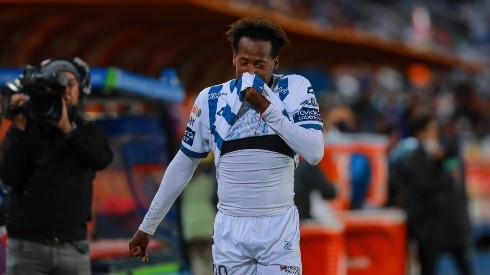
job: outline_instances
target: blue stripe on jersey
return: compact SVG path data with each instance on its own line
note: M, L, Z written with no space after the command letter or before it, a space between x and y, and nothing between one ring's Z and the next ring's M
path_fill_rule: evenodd
M222 116L223 116L229 125L232 125L236 116L237 115L233 113L230 106L228 104L223 108L222 112L220 111Z
M211 96L212 94L216 94L220 92L222 88L222 85L218 85L210 88L208 92L209 117L210 127L211 134L215 135L214 134L216 130L215 122L216 118L216 110L219 96Z
M283 102L285 98L286 98L289 93L288 86L288 78L281 78L279 81L278 85L279 91L279 97Z
M233 89L230 89L230 90L232 94L234 90L235 91L238 93L238 97L241 102L243 102L244 98L244 93L241 93L242 82L242 78L239 78L236 82L236 84Z
M215 142L218 148L221 150L224 140L218 133L219 132L215 132L214 134Z
M284 109L283 109L282 113L286 118L287 116L288 120L290 120L289 116L286 110Z
M323 128L322 125L316 124L302 124L298 126L308 129L312 129L321 130L322 132Z
M235 87L236 84L237 86L237 81L238 80L234 79L230 81L230 84L229 89L232 93Z
M208 100L209 110L210 127L211 133L214 137L215 142L219 149L221 149L223 143L223 139L216 130L216 125L215 127L217 105L219 97L217 96L210 96ZM218 85L210 88L208 94L215 94L221 92L223 86L222 85ZM238 81L240 82L236 85L241 85L241 81Z
M185 155L186 155L193 158L204 158L208 156L208 152L200 153L194 152L188 149L182 145L181 144L180 149Z
M264 87L263 87L265 84L263 80L257 75L255 75L254 79L253 84L252 84L255 89L261 94L263 94L264 90Z

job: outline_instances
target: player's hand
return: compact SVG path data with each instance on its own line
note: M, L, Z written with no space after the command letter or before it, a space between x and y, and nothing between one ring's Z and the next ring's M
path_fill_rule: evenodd
M146 251L147 248L150 240L150 236L146 233L138 229L132 238L129 243L129 249L131 257L140 257L142 261L147 261L149 260L148 255Z
M254 88L250 87L244 90L244 97L246 101L250 103L254 108L262 114L269 107L270 103L269 101Z

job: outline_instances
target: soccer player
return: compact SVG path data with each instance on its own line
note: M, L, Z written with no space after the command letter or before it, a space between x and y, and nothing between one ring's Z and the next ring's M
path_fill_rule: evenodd
M322 130L323 126L314 92L309 81L300 75L278 75L273 73L278 67L280 50L289 43L285 32L275 23L263 17L246 17L231 25L227 33L233 53L233 62L236 72L236 78L221 84L206 88L199 93L190 115L180 149L167 168L159 188L144 219L129 244L130 254L148 261L146 249L152 234L193 174L199 162L210 151L214 151L218 189L218 212L215 219L212 250L213 254L214 274L301 274L300 237L298 211L294 204L294 170L300 154L309 164L317 164L323 156L324 147Z

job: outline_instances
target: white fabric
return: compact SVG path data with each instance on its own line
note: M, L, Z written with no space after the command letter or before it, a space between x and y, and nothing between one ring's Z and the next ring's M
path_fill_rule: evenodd
M299 219L297 209L293 206L276 215L269 216L247 217L238 217L228 215L218 212L215 223L213 238L213 255L215 274L222 274L235 275L250 274L267 275L302 274L301 255L299 243L300 238L299 223Z
M228 153L222 156L216 173L219 175L218 184L218 199L219 197L218 209L225 214L237 216L256 216L276 214L294 205L294 161L292 158L276 152L258 149L248 149L246 150L239 150ZM256 165L260 159L260 166Z
M296 125L285 117L275 108L269 106L263 114L263 119L267 124L271 128L282 138L291 149L303 157L309 164L316 165L322 158L324 154L323 132L313 129L307 129Z
M201 159L194 159L187 156L180 151L176 155L169 165L165 172L157 192L139 228L143 232L153 235L157 227L163 219L178 196L190 180L200 160Z

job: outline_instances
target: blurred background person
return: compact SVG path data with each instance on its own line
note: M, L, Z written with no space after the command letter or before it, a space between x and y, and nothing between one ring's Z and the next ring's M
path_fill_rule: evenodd
M413 117L410 122L410 137L403 140L392 152L393 163L390 167L390 177L398 184L403 206L407 213L409 235L416 241L419 261L422 275L436 274L437 261L443 253L448 252L452 255L461 274L472 274L469 254L470 236L470 224L467 206L466 190L464 185L463 166L459 156L456 143L451 140L440 140L438 124L430 115L421 114Z
M294 180L294 194L295 192L294 200L298 210L300 222L316 218L312 215L311 206L311 198L312 192L318 192L322 198L326 200L335 198L336 194L336 190L334 186L327 178L317 165L311 165L301 159L295 171ZM325 205L326 211L328 211L327 205Z
M213 161L213 154L210 154L200 162L192 178L184 189L181 195L181 210L183 237L185 244L185 248L188 259L190 261L191 275L207 275L213 273L212 245L212 241L214 218L217 212L217 200L216 191L217 185Z

